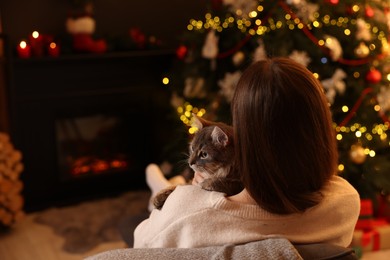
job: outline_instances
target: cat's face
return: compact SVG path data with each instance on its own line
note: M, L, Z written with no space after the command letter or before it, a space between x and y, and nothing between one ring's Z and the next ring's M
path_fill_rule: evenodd
M211 176L224 177L227 175L228 170L232 164L234 151L228 136L219 126L207 126L199 130L195 135L189 146L189 157L188 162L191 168L196 172L201 172L206 178Z

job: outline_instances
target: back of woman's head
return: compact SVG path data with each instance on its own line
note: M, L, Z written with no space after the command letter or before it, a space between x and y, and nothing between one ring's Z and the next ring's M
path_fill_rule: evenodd
M246 69L238 83L232 104L233 125L235 133L235 144L237 155L237 165L240 170L245 187L261 207L273 213L284 214L302 211L317 204L321 199L320 190L335 172L337 163L337 150L330 110L321 86L319 82L308 69L290 59L284 58L274 58L256 62Z

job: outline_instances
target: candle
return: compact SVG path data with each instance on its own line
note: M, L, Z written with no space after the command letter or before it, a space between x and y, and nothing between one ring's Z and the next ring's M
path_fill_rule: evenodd
M21 41L17 48L18 56L21 58L27 58L31 57L31 49L29 45L28 45L26 41Z
M34 31L30 36L30 41L32 52L33 55L38 57L43 56L44 51L43 38L39 33L38 31Z
M48 47L48 55L52 57L58 57L60 53L60 49L59 45L54 42L51 42Z

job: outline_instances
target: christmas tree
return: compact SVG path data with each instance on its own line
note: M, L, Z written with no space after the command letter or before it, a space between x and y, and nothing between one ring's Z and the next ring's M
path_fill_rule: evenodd
M250 63L263 59L268 56L287 56L305 65L319 80L322 84L332 112L339 150L339 175L347 179L359 192L362 198L373 198L379 194L390 194L390 154L389 123L390 101L390 74L389 51L390 6L389 1L368 0L322 0L318 1L300 0L272 1L264 0L212 0L207 3L205 14L201 19L191 19L177 49L177 60L171 76L172 104L178 116L183 123L180 127L186 128L191 133L195 130L190 126L192 112L208 119L230 123L230 102L237 82L242 72Z

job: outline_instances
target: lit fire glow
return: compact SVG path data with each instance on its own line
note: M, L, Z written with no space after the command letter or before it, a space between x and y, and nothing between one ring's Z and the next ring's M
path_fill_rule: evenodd
M76 160L71 168L71 174L76 176L80 175L91 174L100 174L105 173L110 171L125 170L128 166L128 162L122 159L118 159L106 160L88 157L83 157Z

